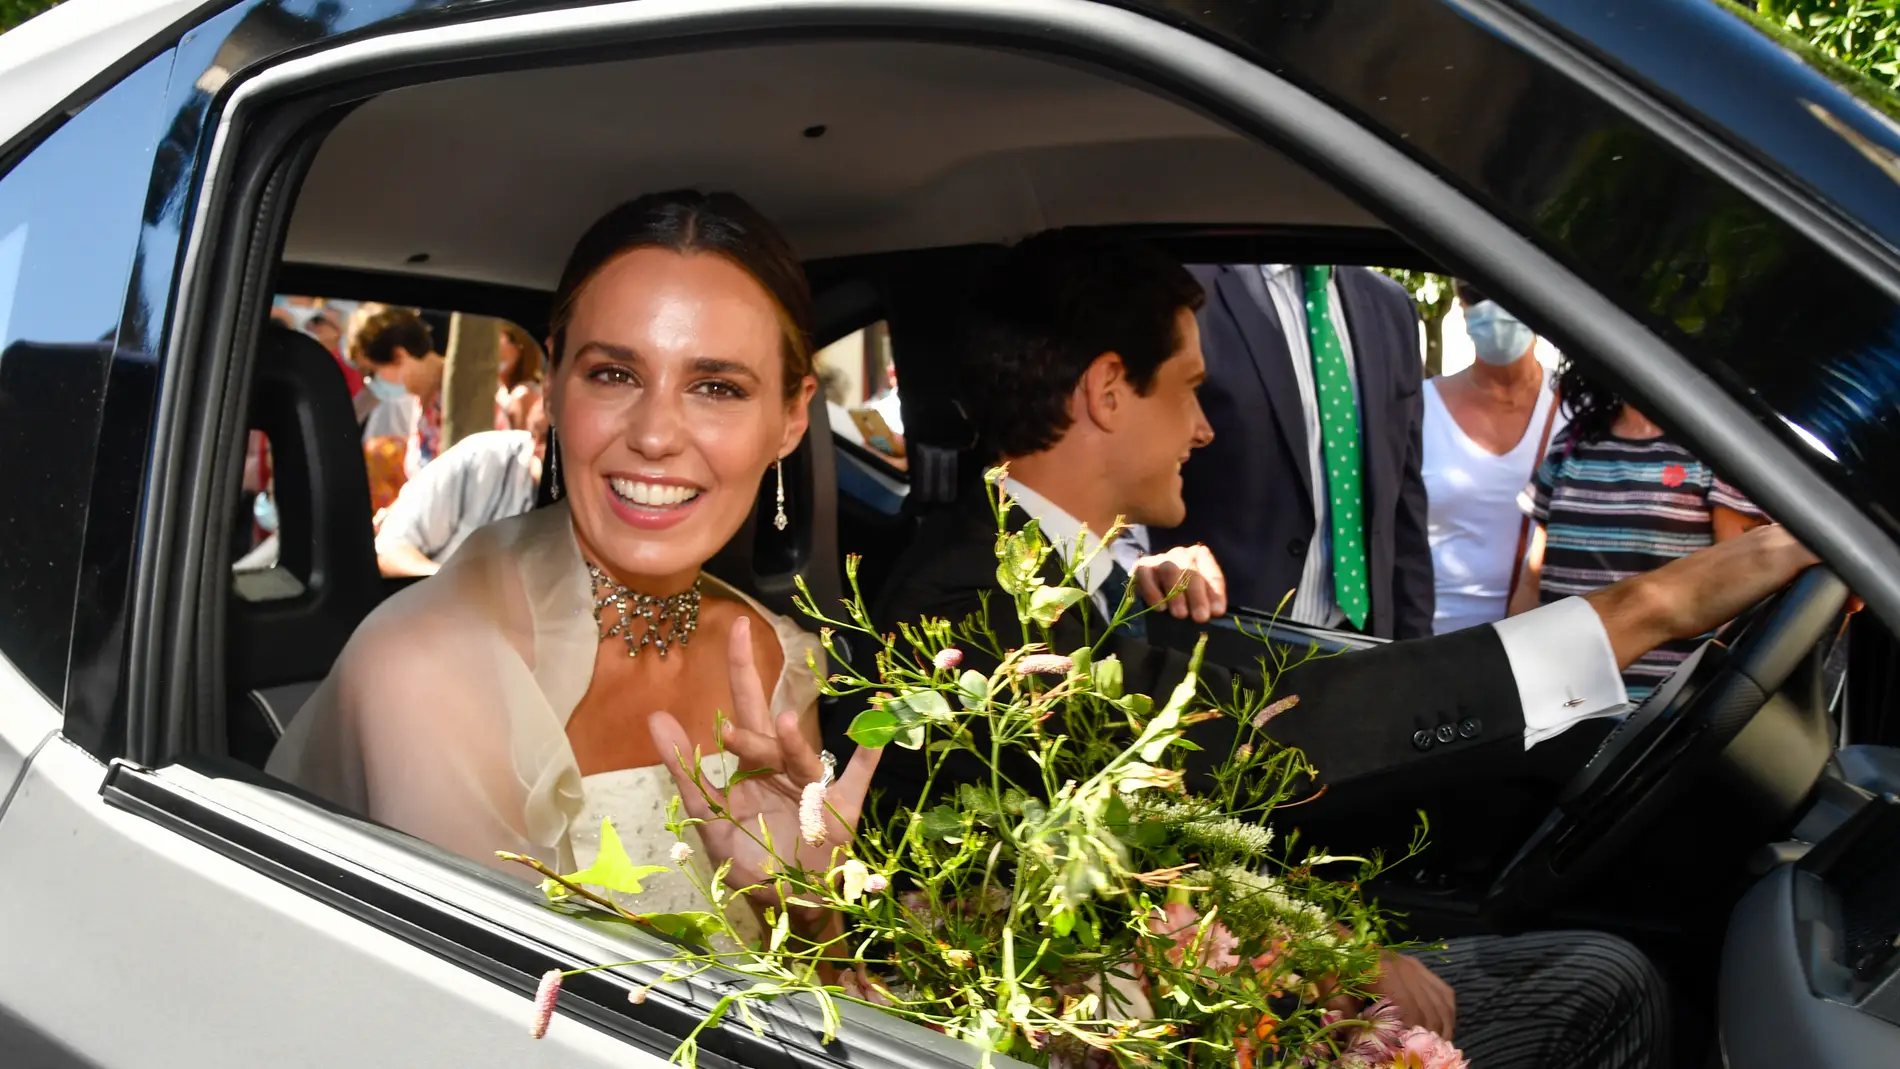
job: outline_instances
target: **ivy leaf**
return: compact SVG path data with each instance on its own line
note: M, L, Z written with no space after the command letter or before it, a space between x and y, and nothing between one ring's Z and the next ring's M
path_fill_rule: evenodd
M899 733L903 726L897 714L889 710L887 702L885 707L874 707L857 714L847 732L847 736L859 745L872 748L879 748L889 744Z
M1028 613L1031 619L1046 627L1053 626L1065 611L1084 597L1084 591L1071 586L1051 587L1037 588L1031 597Z
M642 879L655 874L670 871L667 866L635 865L623 847L610 818L603 818L602 822L599 852L593 864L577 872L565 875L565 879L572 883L596 886L624 894L637 895L644 891Z
M958 679L958 695L960 704L967 710L979 709L987 700L989 692L989 682L987 677L973 670L965 670Z

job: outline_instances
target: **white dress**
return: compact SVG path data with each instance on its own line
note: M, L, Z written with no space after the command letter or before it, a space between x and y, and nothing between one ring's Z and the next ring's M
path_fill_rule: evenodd
M1438 392L1437 380L1426 381L1422 444L1422 476L1428 496L1428 541L1432 555L1435 589L1434 634L1441 634L1503 619L1508 603L1510 582L1524 517L1518 501L1539 460L1538 447L1556 393L1547 375L1524 435L1510 451L1498 456L1471 439L1458 425ZM1567 423L1560 410L1552 427L1551 440Z
M564 727L590 684L598 641L589 579L564 503L491 524L475 533L435 576L406 588L376 609L355 632L331 672L292 722L270 757L266 771L351 810L518 877L535 878L527 868L495 858L497 849L533 856L566 873L592 861L603 815L610 817L636 863L668 865L673 838L663 827L666 804L678 791L663 765L582 776ZM824 654L816 637L708 575L707 591L741 601L771 624L783 650L783 668L770 697L771 711L816 716L817 685L806 654L823 670ZM667 872L629 907L647 912L705 908L703 900L679 875ZM705 880L704 852L695 841L695 862ZM725 769L708 768L708 778L723 784Z

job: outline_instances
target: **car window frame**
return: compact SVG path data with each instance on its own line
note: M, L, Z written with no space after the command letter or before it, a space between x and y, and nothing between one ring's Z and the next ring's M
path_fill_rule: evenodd
M782 33L809 35L814 28L900 35L922 32L1014 47L1097 65L1217 114L1249 135L1298 153L1320 174L1417 234L1452 263L1486 264L1489 274L1513 274L1534 309L1597 352L1664 403L1693 442L1732 457L1754 454L1750 467L1776 467L1797 486L1776 486L1777 501L1810 504L1797 531L1843 560L1900 620L1900 552L1835 489L1799 477L1803 464L1788 446L1762 428L1708 376L1528 240L1352 119L1264 68L1206 41L1134 12L1073 0L1053 0L1026 8L996 0L940 0L903 4L845 3L832 0L746 0L707 10L640 2L534 12L359 39L267 66L227 91L210 151L203 161L201 194L187 240L167 364L185 373L167 376L160 400L175 435L188 430L180 410L215 372L241 390L240 308L207 309L205 291L215 267L211 246L230 207L239 156L252 147L238 141L244 109L271 101L270 93L298 94L368 76L394 78L398 67L436 60L438 78L474 51L603 48L608 40L687 51ZM166 781L173 771L121 764L114 769L115 803L168 822L182 834L227 836L216 827L218 815ZM192 715L189 689L132 710L134 740L182 736L177 720ZM154 647L143 671L191 673L197 659L186 634L183 646ZM152 597L147 623L190 609L188 602L165 604L148 592L152 570L169 562L156 549L141 561L141 597ZM331 880L306 874L308 889L353 898ZM193 462L190 450L171 452L161 438L158 465ZM176 509L185 503L160 493L147 509ZM200 346L199 364L184 364L186 345ZM229 849L258 851L235 841Z

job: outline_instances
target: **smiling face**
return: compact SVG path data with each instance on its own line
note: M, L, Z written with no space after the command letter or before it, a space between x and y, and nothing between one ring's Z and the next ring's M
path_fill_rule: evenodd
M1128 411L1115 435L1117 488L1123 499L1118 510L1132 522L1165 527L1177 526L1186 518L1181 468L1193 450L1209 443L1214 434L1201 408L1196 392L1207 376L1196 317L1190 309L1182 308L1176 313L1176 349L1156 370L1147 394L1128 393Z
M724 256L647 247L609 259L577 293L548 399L560 449L559 462L583 553L623 583L644 593L665 594L683 590L746 520L768 466L794 447L807 426L806 406L817 384L808 375L788 399L779 311L765 288Z

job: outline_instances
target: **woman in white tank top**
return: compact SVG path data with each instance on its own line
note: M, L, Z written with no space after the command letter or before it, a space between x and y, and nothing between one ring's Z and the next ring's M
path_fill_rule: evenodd
M1428 540L1432 551L1435 582L1434 633L1441 634L1504 618L1524 520L1518 500L1551 437L1564 423L1550 377L1532 356L1536 338L1530 329L1464 282L1458 288L1478 360L1470 369L1425 383L1422 473L1428 496Z

